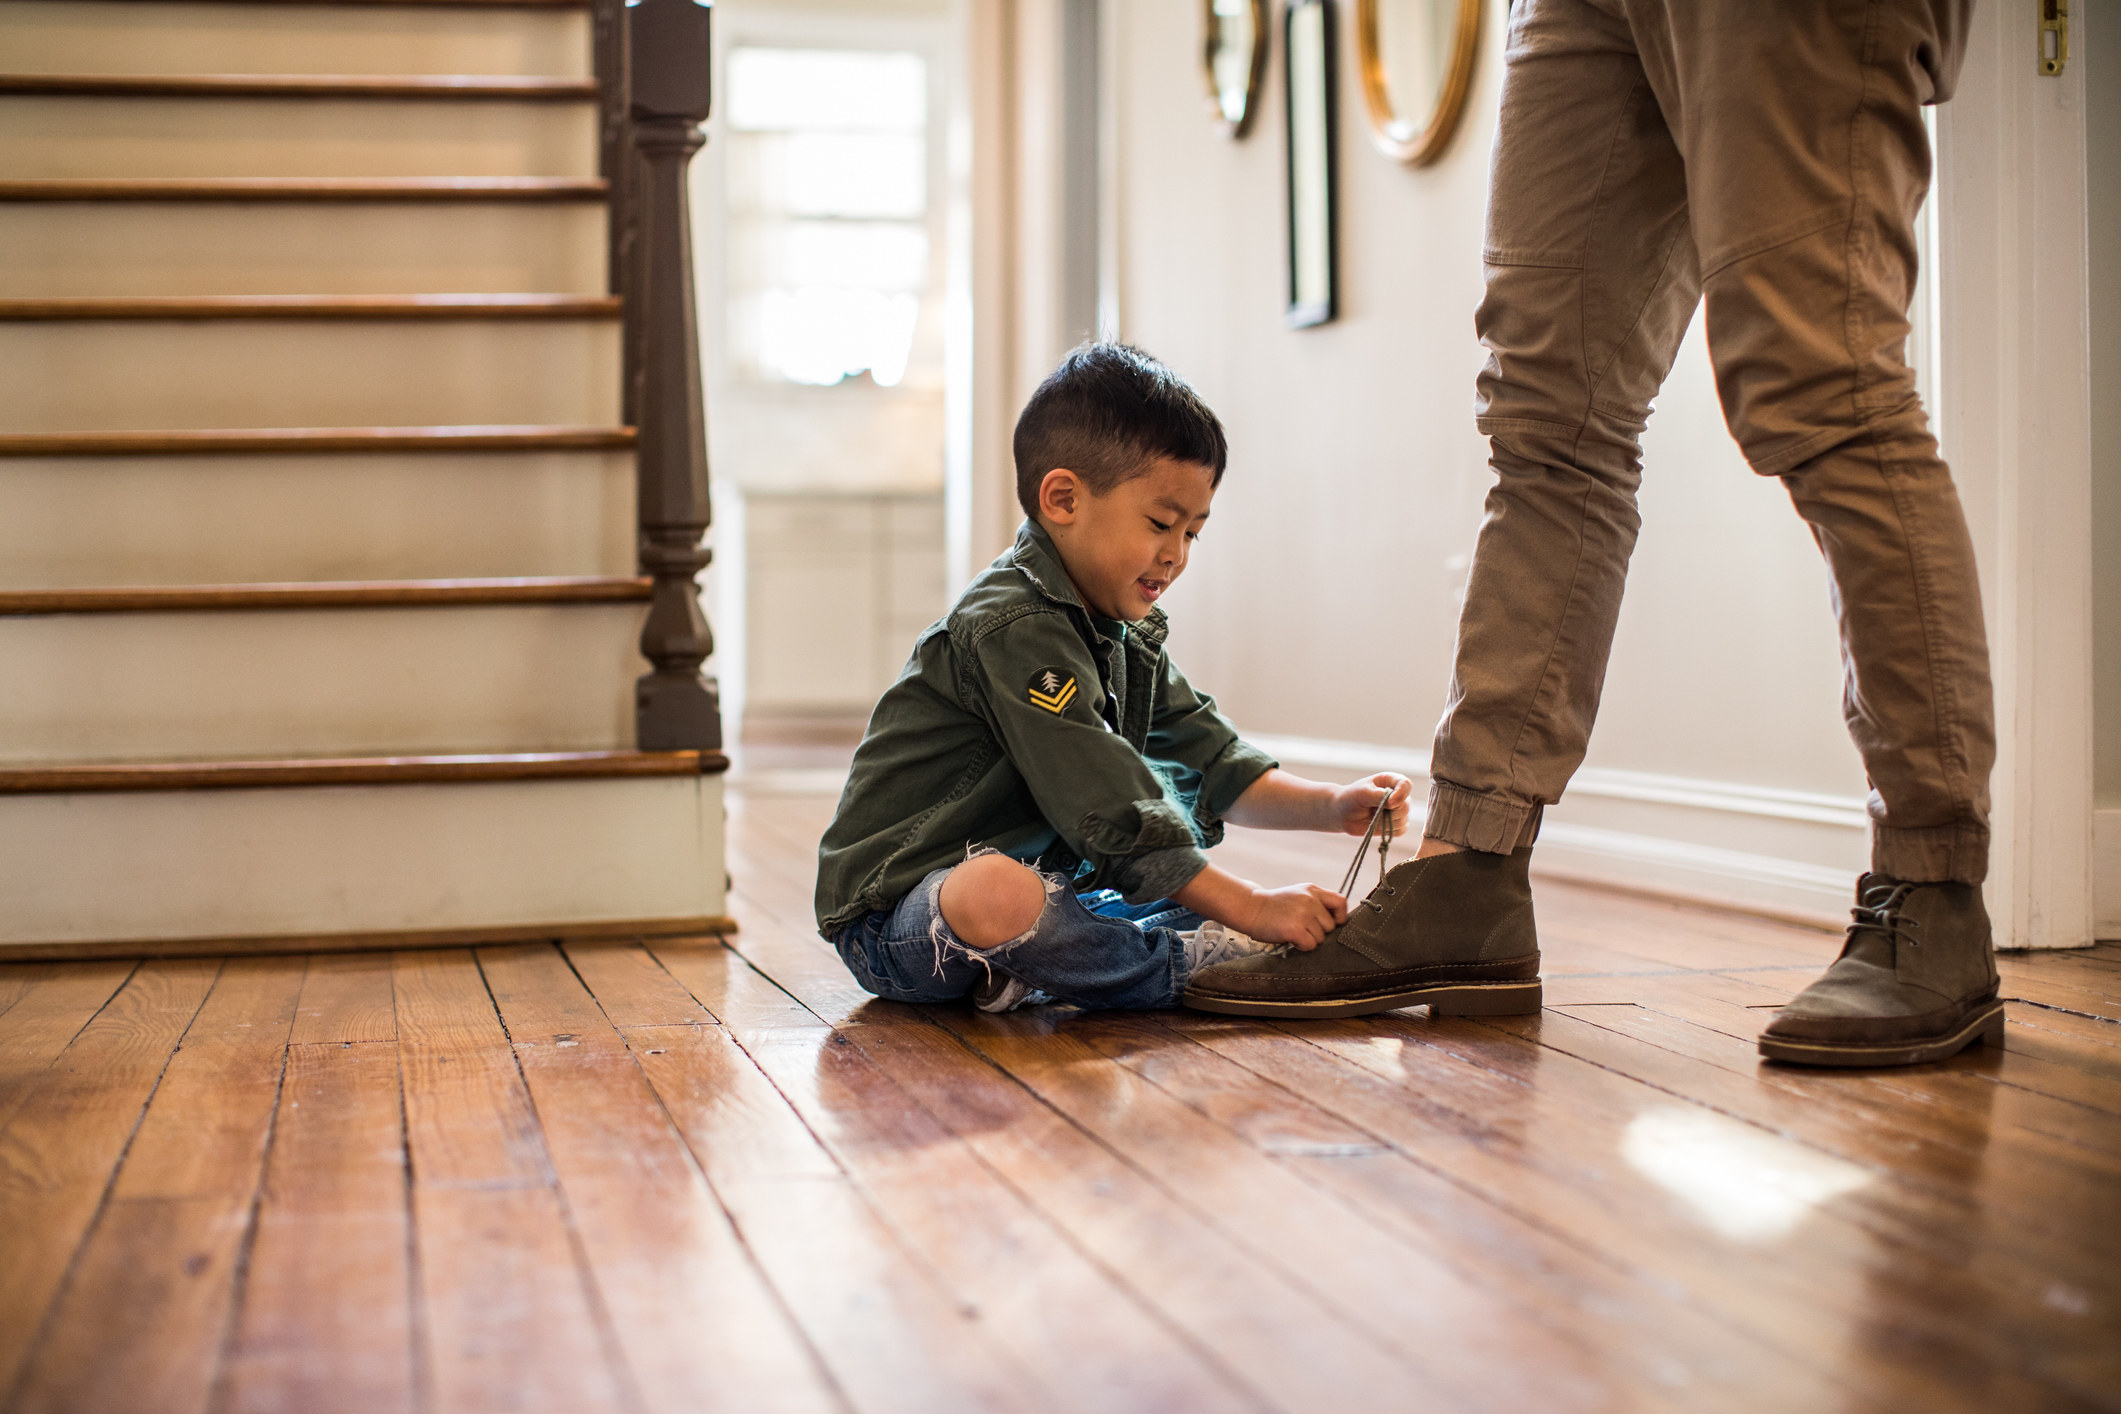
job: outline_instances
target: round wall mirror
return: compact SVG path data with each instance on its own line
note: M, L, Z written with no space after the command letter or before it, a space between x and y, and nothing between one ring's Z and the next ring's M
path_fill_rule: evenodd
M1417 166L1433 162L1445 149L1459 121L1469 93L1480 30L1483 0L1357 0L1357 27L1362 84L1375 145L1389 157Z
M1267 43L1267 0L1203 0L1206 29L1204 56L1210 108L1228 137L1243 137L1254 115L1266 65Z

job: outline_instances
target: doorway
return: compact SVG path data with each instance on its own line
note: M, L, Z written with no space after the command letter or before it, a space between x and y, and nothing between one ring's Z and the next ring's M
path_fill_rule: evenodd
M944 513L947 213L948 7L919 0L874 0L855 13L763 0L727 0L717 6L717 111L695 192L702 339L717 497L715 597L724 703L736 735L855 735L922 630L945 610Z

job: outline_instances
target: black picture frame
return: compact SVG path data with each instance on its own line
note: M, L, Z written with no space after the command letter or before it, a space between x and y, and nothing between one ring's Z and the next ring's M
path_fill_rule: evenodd
M1286 91L1285 118L1288 261L1287 325L1292 328L1315 327L1337 316L1337 36L1333 0L1287 0L1283 20Z

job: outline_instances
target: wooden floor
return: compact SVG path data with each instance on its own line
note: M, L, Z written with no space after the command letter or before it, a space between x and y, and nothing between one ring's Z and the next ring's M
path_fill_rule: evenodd
M1751 1040L1769 1012L1834 952L1829 934L1550 884L1539 892L1549 1003L1541 1017L1436 1021L1422 1013L1282 1026L1183 1014L980 1016L866 1000L809 926L810 857L831 797L753 790L734 806L737 939L269 959L5 966L0 978L0 1406L13 1411L863 1411L2040 1410L2121 1408L2121 948L2006 960L2010 1048L1898 1073L1819 1074L1760 1067ZM1338 880L1347 850L1332 840L1246 835L1223 854L1254 878Z

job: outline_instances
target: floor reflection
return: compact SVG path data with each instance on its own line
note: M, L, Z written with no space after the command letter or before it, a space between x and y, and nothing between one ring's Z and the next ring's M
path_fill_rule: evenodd
M1688 1210L1726 1238L1761 1243L1787 1235L1819 1205L1867 1185L1874 1177L1869 1171L1761 1129L1698 1108L1668 1106L1645 1111L1629 1122L1620 1141L1621 1156L1637 1171L1682 1200Z

